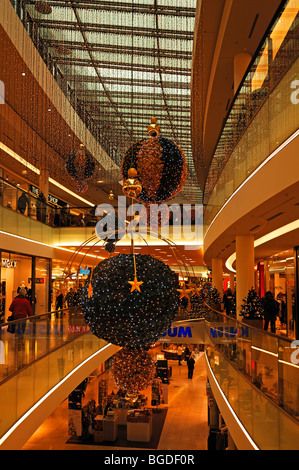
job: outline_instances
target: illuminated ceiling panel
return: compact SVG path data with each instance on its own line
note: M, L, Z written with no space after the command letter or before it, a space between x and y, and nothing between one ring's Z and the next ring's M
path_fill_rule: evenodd
M44 2L53 10L48 14L39 13L35 6L37 0L26 0L26 20L33 25L61 75L82 119L92 121L96 136L111 158L119 165L125 152L133 142L147 138L147 129L152 116L156 117L161 128L162 136L176 141L186 155L189 170L186 185L175 201L201 203L201 192L197 183L191 150L190 99L191 66L196 0L119 0L115 1L81 0L48 0Z

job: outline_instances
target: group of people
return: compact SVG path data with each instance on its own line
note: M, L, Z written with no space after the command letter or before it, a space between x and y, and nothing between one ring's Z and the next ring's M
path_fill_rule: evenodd
M63 309L65 304L68 308L76 307L79 303L79 292L73 288L70 288L70 289L65 296L62 290L57 291L55 309L58 310Z
M178 365L181 366L182 364L182 359L183 359L187 362L188 372L188 379L192 379L193 377L194 368L195 364L195 353L190 351L190 350L187 345L184 351L181 345L179 345L177 349L178 361Z

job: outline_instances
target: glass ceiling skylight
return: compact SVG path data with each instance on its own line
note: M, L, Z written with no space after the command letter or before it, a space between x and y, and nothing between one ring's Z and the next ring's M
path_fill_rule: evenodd
M68 89L86 117L94 122L95 129L99 128L97 135L101 139L108 139L113 150L111 157L119 164L129 145L135 141L147 138L147 128L152 116L156 117L161 128L161 136L174 140L180 145L186 156L189 168L189 172L186 184L181 194L182 202L201 202L201 194L196 180L191 149L190 96L191 66L196 0L47 0L53 11L49 14L40 14L35 7L36 0L26 0L27 14L34 23L61 75L68 85Z

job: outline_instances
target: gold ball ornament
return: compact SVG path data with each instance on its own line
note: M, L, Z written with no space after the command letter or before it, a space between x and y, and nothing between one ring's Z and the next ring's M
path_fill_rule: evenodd
M152 137L158 137L160 133L160 127L157 123L157 118L153 117L151 119L151 123L148 128L147 131L148 135L149 135Z
M114 198L114 194L112 190L111 190L108 196L109 200L113 200Z

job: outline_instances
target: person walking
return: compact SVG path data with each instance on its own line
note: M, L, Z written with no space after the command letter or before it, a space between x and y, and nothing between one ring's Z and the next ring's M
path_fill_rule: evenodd
M191 353L189 348L188 347L187 345L184 352L184 358L188 364L188 361L190 357Z
M275 324L276 322L276 318L279 312L279 304L275 299L272 293L273 292L267 291L262 301L262 305L264 310L264 330L267 331L270 322L270 328L272 333L276 333L276 328Z
M192 379L193 377L194 368L195 364L195 360L193 356L193 354L192 354L189 359L187 363L188 369L188 379Z
M178 348L177 347L178 362L179 360L178 365L181 366L181 362L183 351L182 347L181 346L180 344Z

